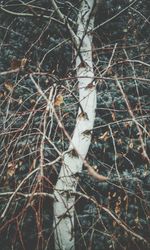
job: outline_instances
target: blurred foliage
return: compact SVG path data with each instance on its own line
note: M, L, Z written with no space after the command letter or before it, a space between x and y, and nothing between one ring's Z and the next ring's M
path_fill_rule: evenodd
M71 137L74 129L78 107L78 91L74 64L75 60L74 49L68 29L60 22L49 1L45 0L27 1L0 1L0 72L9 71L18 71L7 74L0 74L0 136L1 140L0 147L0 189L1 193L13 192L27 175L35 171L22 185L19 190L20 194L16 194L5 216L1 219L0 234L0 249L4 250L37 249L53 249L53 221L52 200L49 196L33 195L26 197L22 194L34 194L38 192L52 194L53 190L61 164L61 159L53 163L59 156L55 146L61 153L68 149L68 142L63 132L59 127L52 110L47 111L47 104L45 100L39 93L30 77L30 73L48 98L51 94L51 100L58 116ZM150 176L149 163L143 152L140 137L141 136L148 155L150 157L149 119L150 101L150 75L149 64L150 50L149 46L150 38L150 27L149 14L150 4L149 0L137 1L125 11L121 11L132 2L128 0L111 0L103 2L103 6L98 9L95 26L102 24L94 31L93 58L97 88L97 103L96 116L91 145L87 158L90 164L96 168L99 173L110 176L110 181L106 183L100 183L90 178L86 170L78 174L79 181L78 190L94 198L97 203L107 208L131 230L142 236L148 243L150 239ZM149 249L148 245L134 237L113 220L109 215L89 200L77 197L76 208L76 249L91 249L95 250L112 249L141 249ZM60 8L75 31L78 11L80 1L64 1L57 2ZM140 135L135 122L133 121L124 99L116 83L116 76L120 83L133 113L140 126L142 135ZM0 211L3 212L8 202L9 194L0 197ZM44 178L40 181L38 168L42 157L44 158ZM45 133L44 148L40 149L43 142L43 133ZM114 17L118 13L123 12Z

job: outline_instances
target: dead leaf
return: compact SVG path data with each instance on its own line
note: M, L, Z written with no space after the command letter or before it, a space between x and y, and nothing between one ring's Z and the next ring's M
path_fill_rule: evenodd
M126 194L124 198L125 204L125 208L127 214L128 211L128 204L129 206L128 200L128 196Z
M121 211L120 206L120 204L117 200L115 208L115 212L118 216L120 213L120 209Z
M87 119L88 121L88 116L86 112L81 112L78 116L78 117L80 120L83 119Z
M67 118L69 115L69 113L67 111L65 114L64 112L63 118Z
M113 197L115 197L116 196L116 192L114 192L112 196Z
M100 140L107 141L107 140L109 137L109 132L107 130L103 135L99 137Z
M36 100L34 99L30 99L30 103L34 105L36 102Z
M92 135L92 131L91 130L87 130L82 133L82 134L86 136L91 136ZM97 143L96 141L95 144Z
M14 87L13 83L12 83L8 81L6 81L5 83L4 81L4 86L8 91L12 91L13 87Z
M94 87L96 86L94 82L89 83L86 87L86 89L96 88Z
M18 104L22 104L23 102L23 100L21 96L18 101Z
M95 171L96 170L92 168L94 167L88 167L88 169L89 175L90 175L94 178L100 181L107 181L108 179L108 177L101 175Z
M78 154L75 149L73 149L69 151L69 155L73 158L74 157L79 157Z
M114 121L116 121L116 119L115 112L111 112L113 122Z
M11 69L16 70L14 69L20 68L24 68L26 66L27 62L27 58L22 58L21 60L19 59L13 59L11 62Z
M134 145L133 142L132 138L129 144L129 148L131 148L132 149Z
M11 62L11 69L14 70L21 67L21 60L15 59L14 58Z
M87 65L87 63L83 61L82 60L78 66L80 68L85 68Z
M61 106L59 105L63 104L64 100L63 101L63 96L59 94L58 96L57 94L54 104L56 106Z
M124 128L130 128L132 125L132 121L130 122L126 122L124 126L126 127Z
M137 216L134 221L135 221L136 224L139 224L140 221L138 215Z
M115 220L113 220L113 227L116 227L117 224Z
M112 67L110 67L106 70L108 71L106 72L108 76L111 76L113 74Z
M9 162L8 165L7 175L11 177L12 176L15 174L15 164L11 162Z
M117 140L117 144L120 145L124 144L123 143L122 139L121 138Z
M22 58L21 61L21 67L24 68L26 66L27 62L27 58Z

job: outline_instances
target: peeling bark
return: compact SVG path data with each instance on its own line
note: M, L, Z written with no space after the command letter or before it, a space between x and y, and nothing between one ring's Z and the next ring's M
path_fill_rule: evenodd
M55 250L64 250L75 249L74 224L74 209L75 197L71 193L75 192L77 184L77 179L75 176L76 173L82 171L83 162L87 154L91 141L91 133L84 133L85 131L92 130L94 124L96 104L96 90L94 80L94 75L92 59L92 34L88 31L93 29L94 25L94 16L92 13L95 1L93 0L82 1L82 5L79 13L78 20L78 29L76 34L78 38L76 62L76 69L79 87L79 99L82 110L79 108L78 114L74 131L73 136L69 148L70 152L65 154L64 159L58 179L55 188L54 195L55 199L54 204L54 230L55 246Z

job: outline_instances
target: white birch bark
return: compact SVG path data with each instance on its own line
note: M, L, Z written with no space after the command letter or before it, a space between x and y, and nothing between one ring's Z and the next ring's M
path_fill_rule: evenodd
M79 13L78 22L78 28L77 32L78 42L78 48L76 60L76 66L79 90L79 100L82 107L82 110L79 108L78 114L74 131L72 139L69 146L70 152L65 154L64 159L58 179L55 188L54 194L55 198L54 205L54 228L55 250L75 250L74 224L74 207L75 197L70 193L76 191L77 182L77 178L75 176L76 172L81 172L84 160L87 154L91 141L91 134L84 134L84 132L92 129L94 124L96 104L96 91L94 81L94 76L92 58L92 34L87 32L93 29L94 23L94 17L92 13L93 6L94 4L94 0L87 0L82 2L82 5ZM77 152L77 154L73 153Z

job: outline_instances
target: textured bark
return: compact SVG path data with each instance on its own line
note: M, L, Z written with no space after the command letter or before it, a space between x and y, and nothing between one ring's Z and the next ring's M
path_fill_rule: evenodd
M91 133L84 133L84 132L92 129L94 124L96 104L96 91L94 81L94 76L92 58L92 34L87 32L93 29L94 23L94 16L92 13L94 5L94 0L82 1L82 5L80 10L78 19L77 42L78 49L77 53L76 62L76 68L79 87L79 100L82 107L82 111L80 107L78 113L78 114L74 131L73 136L69 148L70 152L65 154L64 159L58 179L55 188L54 194L55 198L54 205L54 228L55 246L55 250L64 250L75 249L74 224L74 207L75 197L70 192L75 192L77 184L77 179L74 175L78 172L81 172L84 160L87 154L91 141Z

